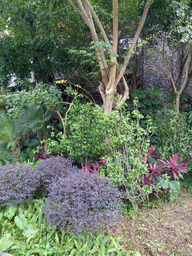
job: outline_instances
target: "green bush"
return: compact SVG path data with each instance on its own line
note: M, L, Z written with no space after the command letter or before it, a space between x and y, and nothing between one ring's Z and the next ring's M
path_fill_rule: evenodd
M87 164L88 162L93 161L100 158L104 154L105 150L106 152L105 145L106 119L101 108L98 106L94 107L91 103L82 104L77 100L73 105L70 111L68 116L68 120L66 128L67 132L67 136L64 136L62 141L63 145L66 149L66 151L73 162L83 165Z
M134 99L137 97L139 101L138 104L138 110L145 116L149 115L152 117L156 115L157 111L161 110L163 106L163 102L166 100L166 96L164 94L160 89L155 86L156 87L150 87L146 90L140 89L140 88L133 91L132 90L131 97L128 101L127 99L127 110L132 111L134 110Z
M133 119L131 119L129 113L125 112L120 109L119 113L112 112L106 117L108 125L108 129L106 131L106 140L107 146L111 153L106 156L106 163L102 168L101 175L109 177L111 182L116 183L124 187L125 191L125 196L129 199L133 206L135 213L137 213L137 205L141 199L145 199L147 195L151 193L151 188L148 186L142 187L141 184L143 181L143 176L149 172L147 165L147 154L149 150L150 144L148 138L150 133L150 129L148 125L148 129L148 130L141 127L139 122L143 117L136 108L132 113ZM150 126L150 120L147 121Z
M179 154L180 160L191 159L192 157L192 130L187 121L186 113L181 113L177 116L176 116L174 111L169 104L162 109L162 110L158 112L155 119L154 120L154 124L156 127L156 129L154 133L154 142L159 150L159 151L163 150L164 152L163 153L166 157L171 156L172 158L175 154Z

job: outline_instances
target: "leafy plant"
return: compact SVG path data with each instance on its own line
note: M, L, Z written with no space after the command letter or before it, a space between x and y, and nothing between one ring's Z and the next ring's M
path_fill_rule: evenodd
M153 143L155 144L158 151L163 151L162 153L163 157L167 157L169 156L171 157L177 154L179 155L181 160L187 159L191 159L192 146L192 139L191 141L192 135L192 131L190 127L187 122L186 115L185 113L180 113L176 118L175 114L170 105L166 105L161 111L159 111L154 119L154 124L156 127L155 132L154 130Z
M37 165L35 173L36 177L40 180L40 185L45 187L48 189L53 180L57 180L61 176L65 178L66 177L71 173L78 171L78 168L75 166L73 166L71 161L67 158L66 158L59 156L52 156L42 161Z
M83 234L71 236L63 231L57 230L53 230L45 219L42 212L43 200L32 200L25 203L12 206L6 206L5 209L1 208L0 215L0 251L8 252L14 255L21 256L31 255L48 256L46 255L55 256L69 255L86 256L92 255L95 256L99 256L112 255L110 256L120 255L129 256L130 254L120 245L121 241L121 237L115 237L104 234L98 234L94 232L94 234L87 236L84 231Z
M10 115L4 113L0 113L0 144L8 149L11 149L14 157L16 158L20 156L21 148L22 147L21 140L23 136L27 136L30 133L34 133L38 131L41 127L44 121L41 114L40 113L34 106L32 106L28 108L24 108L21 110L17 110L16 106L12 106L12 107L14 111L14 115L10 116Z
M157 112L163 108L163 102L164 102L166 97L165 96L161 90L155 86L154 87L150 87L146 90L140 89L140 88L133 91L132 91L131 95L131 99L127 101L127 110L132 111L134 110L134 102L135 97L137 97L139 101L138 106L139 111L145 116L150 115L148 116L155 117Z
M104 115L103 110L98 106L94 107L91 103L82 104L81 105L79 101L75 101L69 113L68 118L67 127L66 125L67 131L67 136L64 136L61 142L65 145L66 151L73 162L76 162L84 167L87 163L99 159L103 155L106 150L105 143L106 119Z
M22 202L24 202L32 198L33 194L33 193L39 185L39 180L36 176L33 168L27 165L23 164L17 163L13 165L9 163L5 165L0 167L0 206L7 205L16 204Z
M188 162L188 160L180 161L182 162L177 163L177 153L172 160L172 158L171 158L164 160L166 161L160 160L164 165L160 168L162 168L162 170L175 179L177 179L182 178L183 180L183 177L181 173L186 173L188 168L185 165L186 162Z
M97 161L93 162L89 162L87 165L86 167L85 165L84 171L88 173L95 173L97 174L101 172L101 166L104 165L105 165L106 161L104 158L101 164L98 162Z
M124 187L126 197L132 204L136 215L137 213L137 208L140 201L145 199L147 195L151 193L151 186L140 186L143 180L143 176L149 172L147 165L147 157L149 145L149 141L147 138L150 132L150 126L147 131L140 126L140 119L143 117L139 111L136 108L133 113L134 119L130 119L130 114L126 112L125 113L123 109L119 109L119 113L110 113L107 117L108 128L106 134L106 140L108 149L110 154L105 157L107 163L102 168L100 175L108 177L112 183L118 183L119 185Z
M175 181L175 179L179 180L179 178L183 178L182 174L180 173L186 173L187 169L185 165L185 163L189 161L187 160L182 161L178 163L177 162L177 153L172 160L172 158L171 158L163 160L159 159L159 154L155 153L155 160L157 155L158 157L158 161L162 162L163 164L157 166L156 162L152 164L151 161L153 158L154 154L152 154L156 148L152 147L147 158L149 173L148 173L143 176L143 182L141 185L142 187L147 185L151 187L153 192L154 190L157 195L159 191L166 193L169 197L169 200L173 201L175 198L177 194L180 189L180 181Z
M117 187L111 185L110 181L106 178L102 178L95 174L87 173L83 170L71 173L66 177L61 177L51 183L50 188L49 198L46 198L44 210L47 219L52 226L68 232L72 234L76 233L80 233L84 230L90 231L90 229L95 228L99 230L106 228L111 228L118 224L121 218L121 213L120 209L121 201L121 195Z
M172 180L170 180L170 178L167 174L162 176L164 177L158 181L160 182L157 183L157 188L159 189L163 189L163 191L167 194L168 194L169 199L172 203L177 196L178 191L179 193L180 187L180 181Z
M158 165L157 167L156 163L153 164L149 163L147 167L149 171L149 173L144 175L144 181L142 185L149 185L153 187L154 189L155 181L158 180L160 178L162 178L161 173L162 173L162 169L159 168L163 165Z

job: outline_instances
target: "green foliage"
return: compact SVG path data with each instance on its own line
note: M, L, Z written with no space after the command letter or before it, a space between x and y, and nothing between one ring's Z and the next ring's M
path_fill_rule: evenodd
M159 151L164 150L164 151L163 155L167 157L169 156L173 157L176 153L179 155L181 160L191 159L192 153L191 154L192 144L192 136L191 138L192 132L191 128L187 123L186 113L181 113L176 116L174 110L172 110L170 106L165 106L162 110L158 112L154 120L154 123L156 127L156 129L154 133L155 137L154 136L154 141L159 149Z
M110 61L110 57L114 56L117 57L119 56L111 51L111 49L112 45L104 42L105 41L100 41L95 43L93 42L92 41L88 50L76 50L72 49L71 48L70 53L77 55L75 56L81 56L82 58L81 63L79 63L83 66L87 64L88 62L89 66L89 69L92 71L88 73L89 76L94 77L98 77L99 73L100 75L100 70L97 57L98 55L101 56L105 56L107 63L109 67L113 65L114 64Z
M40 139L34 138L23 138L21 141L21 150L22 148L21 152L20 157L16 160L20 162L23 161L29 161L33 162L35 158L35 152L40 143L39 140Z
M0 143L2 146L7 145L7 148L10 148L14 146L17 142L18 137L16 133L14 136L13 131L11 125L7 116L3 113L1 113L0 116Z
M141 88L134 90L131 94L131 99L129 100L127 100L127 109L131 111L134 109L134 105L133 101L135 97L137 97L139 101L137 105L138 108L141 113L145 116L149 115L149 116L153 117L156 116L157 111L159 111L163 106L163 102L164 102L166 97L165 96L158 87L150 87L146 90L140 89Z
M188 5L187 1L173 1L170 8L172 8L174 13L174 22L172 22L171 27L171 31L180 37L180 40L182 43L191 42L192 38L192 27L191 23L192 19L191 20L192 13L191 6Z
M143 176L149 171L147 168L146 157L149 150L149 140L147 139L150 129L146 130L142 128L139 123L140 120L143 116L136 110L132 113L135 119L136 120L131 120L129 113L124 113L120 110L119 114L117 113L111 113L107 116L108 124L108 128L106 134L106 139L107 145L110 150L110 155L106 157L106 164L102 168L101 175L106 176L110 178L111 182L117 183L125 188L127 199L130 200L134 208L135 213L137 214L137 204L149 194L151 193L151 188L148 186L142 187L141 184L143 180Z
M68 119L66 127L66 132L67 136L63 136L62 134L59 134L60 138L60 143L56 141L48 141L51 148L58 152L62 152L60 150L67 152L72 161L82 165L83 166L89 162L99 158L104 154L105 150L105 144L104 140L105 138L106 124L106 120L102 110L99 106L94 107L91 103L81 104L77 99L72 106L68 115Z
M0 146L3 148L7 148L5 149L14 151L13 150L17 149L19 153L22 146L21 139L23 136L27 136L29 133L33 134L39 130L42 126L46 118L43 121L43 117L41 116L41 112L37 110L34 106L28 107L30 108L17 109L18 105L17 107L15 103L15 107L14 104L10 110L12 114L11 116L4 113L0 113ZM33 156L32 151L31 153L28 149L28 156L29 154L32 159ZM6 155L4 159L7 159Z
M7 148L0 146L0 165L4 165L8 162L13 162L15 160L11 151L12 150L8 150Z
M178 193L180 190L180 181L176 180L170 180L170 177L168 175L164 174L162 179L160 179L157 185L158 190L159 189L163 189L163 190L168 197L170 201L170 202L174 201L175 197L176 199L178 195Z
M38 109L40 109L40 107L44 106L48 109L53 110L57 110L59 103L61 103L61 91L55 86L49 86L45 84L39 83L41 84L36 84L35 88L32 88L28 91L24 90L15 92L16 93L6 93L8 94L0 96L0 101L1 101L5 102L7 109L9 115L13 115L17 116L20 110L26 108L34 107L34 106Z
M127 251L122 248L120 244L121 240L122 239L102 234L96 234L93 236L88 236L83 233L80 235L71 237L69 234L55 230L54 231L49 227L49 223L45 220L42 212L43 200L34 200L27 203L14 206L8 206L4 209L0 207L0 251L6 251L19 256L34 255L43 256L50 255L54 256L69 255L81 255L85 256L92 255L109 255L113 256L118 255L130 255Z

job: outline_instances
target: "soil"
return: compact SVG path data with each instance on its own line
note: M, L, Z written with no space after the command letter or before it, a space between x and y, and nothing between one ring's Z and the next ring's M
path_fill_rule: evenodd
M129 252L133 252L134 256L136 251L141 253L141 255L148 256L192 256L192 188L183 188L178 198L172 203L168 202L163 202L152 204L152 209L144 207L139 210L139 215L136 219L132 219L128 217L124 217L122 221L120 226L118 226L114 232L115 235L121 236L123 241L122 246Z

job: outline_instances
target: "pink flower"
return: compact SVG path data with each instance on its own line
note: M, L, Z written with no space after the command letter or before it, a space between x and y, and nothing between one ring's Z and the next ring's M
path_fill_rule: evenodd
M106 161L106 159L103 159L102 161L102 165L105 165Z
M151 147L150 152L151 150L151 152L155 150L155 147Z

